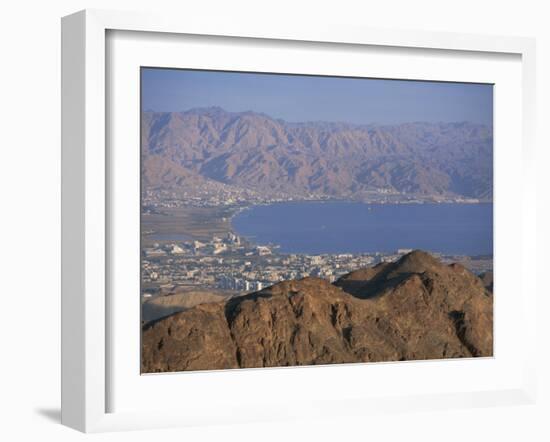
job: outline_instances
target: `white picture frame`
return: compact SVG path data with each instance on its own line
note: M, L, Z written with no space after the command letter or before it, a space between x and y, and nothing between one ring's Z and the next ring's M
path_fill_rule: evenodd
M269 420L297 417L327 416L336 414L361 415L372 412L484 406L531 403L536 399L534 356L534 339L524 339L525 351L518 356L522 367L521 379L507 387L455 392L433 391L426 394L383 395L375 398L364 396L310 400L309 407L259 406L248 395L232 410L206 413L199 406L194 413L184 409L124 411L110 411L109 396L112 386L109 374L113 364L108 331L112 320L108 297L109 275L109 242L114 231L108 228L112 211L109 182L108 132L106 126L110 111L107 105L110 91L107 76L108 55L107 34L112 31L153 33L166 36L216 36L220 38L260 39L286 43L337 44L341 47L375 46L382 51L386 48L425 49L444 52L471 53L482 59L485 54L508 54L520 58L521 76L520 144L517 148L522 161L521 212L517 230L520 257L516 257L523 276L527 270L527 257L536 255L534 173L535 41L528 38L381 30L317 25L298 27L260 23L214 23L192 17L175 17L93 10L85 10L62 19L62 355L62 424L87 432ZM523 316L519 317L525 338L533 338L535 331L536 284L533 278L522 277L520 285ZM241 371L240 382L266 382L271 377L276 385L278 370ZM287 377L302 376L304 372L284 369ZM331 367L332 373L344 367ZM355 365L354 370L361 370L361 365Z

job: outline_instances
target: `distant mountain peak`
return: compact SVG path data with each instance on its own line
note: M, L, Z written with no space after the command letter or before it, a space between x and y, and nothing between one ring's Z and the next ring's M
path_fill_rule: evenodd
M221 107L217 106L209 106L207 107L197 107L186 110L183 110L179 113L183 114L198 115L207 115L216 116L230 113Z
M202 115L219 116L223 115L230 116L260 116L280 123L285 125L298 126L331 127L368 128L388 128L422 126L428 127L433 126L445 126L457 128L474 127L490 129L487 125L480 123L475 123L467 120L461 121L426 121L422 120L397 123L381 123L376 121L361 123L353 123L342 120L311 120L305 119L301 121L292 121L279 117L275 117L264 112L250 109L238 111L231 111L216 105L211 106L195 107L177 112L167 111L156 111L150 108L143 111L143 113L150 113L169 114L176 113L192 115Z
M231 112L217 106L192 109L177 113L144 113L142 119L143 155L158 155L209 180L240 187L274 191L297 195L314 193L333 197L348 198L378 189L411 195L458 196L490 200L492 196L492 129L471 123L407 123L396 125L358 125L325 122L289 123L255 111ZM169 185L165 179L161 185Z

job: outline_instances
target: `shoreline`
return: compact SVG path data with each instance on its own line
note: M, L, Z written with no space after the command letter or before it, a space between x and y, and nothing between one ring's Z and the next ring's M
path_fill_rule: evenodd
M172 227L162 241L142 240L142 263L146 262L148 274L153 275L146 283L159 290L165 290L163 284L229 290L255 290L281 280L289 280L302 277L306 274L327 278L338 277L344 269L350 270L368 267L383 262L392 262L414 249L422 249L447 263L458 262L477 275L493 270L493 254L474 253L476 254L434 252L432 247L421 243L414 248L406 247L407 234L394 239L382 237L382 244L386 241L387 248L376 247L377 242L371 242L372 248L366 247L370 240L367 235L365 244L358 244L361 250L344 252L331 250L335 243L323 243L315 223L311 224L311 241L329 249L319 252L302 247L300 252L288 252L279 244L259 241L257 237L240 234L234 223L237 216L256 207L285 204L289 206L303 201L291 201L268 204L242 205L222 209L174 209L166 212L161 216L169 218L168 225ZM189 232L189 225L182 229L184 219L200 226L201 232L205 239L194 237L184 240L169 234L179 235ZM326 204L348 204L360 206L369 206L373 204L339 200L335 201L307 201L320 206ZM410 213L409 208L392 205L400 212ZM340 246L346 248L351 238L349 234ZM306 231L309 224L308 218L304 218ZM363 209L365 215L368 219L371 214ZM338 208L329 212L339 214ZM405 214L398 219L408 220ZM283 212L283 220L290 219ZM381 212L382 220L388 215ZM423 213L422 208L412 210ZM312 211L313 219L318 214ZM348 232L353 234L353 225ZM201 216L197 221L193 215ZM429 227L425 234L430 235ZM283 230L281 238L286 235ZM275 226L280 222L275 220Z
M258 241L256 236L248 235L241 233L234 225L235 218L242 214L255 208L288 205L317 204L321 205L328 204L354 204L377 207L400 206L405 204L381 203L368 203L352 200L297 200L293 201L278 201L270 203L260 204L255 204L239 207L230 215L229 220L230 233L241 237L253 245L260 246L274 247L280 249L284 246L275 242L262 242ZM378 249L367 251L341 251L337 252L333 251L319 252L288 252L278 251L277 253L281 255L336 255L341 254L364 255L390 255L401 248L408 249L411 247L398 247L385 250ZM489 257L493 260L494 252L494 244L492 253L476 253L472 254L462 253L454 253L435 251L425 247L419 247L420 249L428 251L433 254L443 256L457 256L474 258L479 257ZM457 205L466 206L477 206L492 205L492 202L478 202L474 203L424 203L421 205L436 206L453 206Z

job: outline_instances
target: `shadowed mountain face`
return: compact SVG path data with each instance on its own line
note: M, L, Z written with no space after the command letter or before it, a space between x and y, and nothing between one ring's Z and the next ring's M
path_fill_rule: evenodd
M165 187L209 181L260 190L277 190L297 195L313 192L338 197L356 195L361 192L382 189L421 195L455 195L488 199L492 199L492 130L484 126L468 123L413 123L390 126L366 125L362 126L339 123L290 123L253 112L230 113L218 108L207 108L178 113L163 113L143 112L142 120L143 179L146 187Z
M491 271L487 271L480 275L480 277L482 281L485 286L489 291L493 292L493 272Z
M262 291L222 302L199 305L145 326L142 337L142 372L152 372L327 364L336 363L390 361L487 356L493 355L493 296L478 277L459 265L445 265L424 252L414 251L395 263L381 265L347 274L333 285L325 280L314 278L283 282Z

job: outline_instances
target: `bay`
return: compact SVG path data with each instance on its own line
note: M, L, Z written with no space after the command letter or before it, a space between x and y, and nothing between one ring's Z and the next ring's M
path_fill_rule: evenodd
M376 252L391 253L399 249L418 249L451 255L493 255L493 207L492 203L474 204L367 204L355 202L291 202L252 207L237 214L232 221L233 228L240 235L248 238L258 244L274 244L280 246L279 252L300 254L347 253L372 253Z

